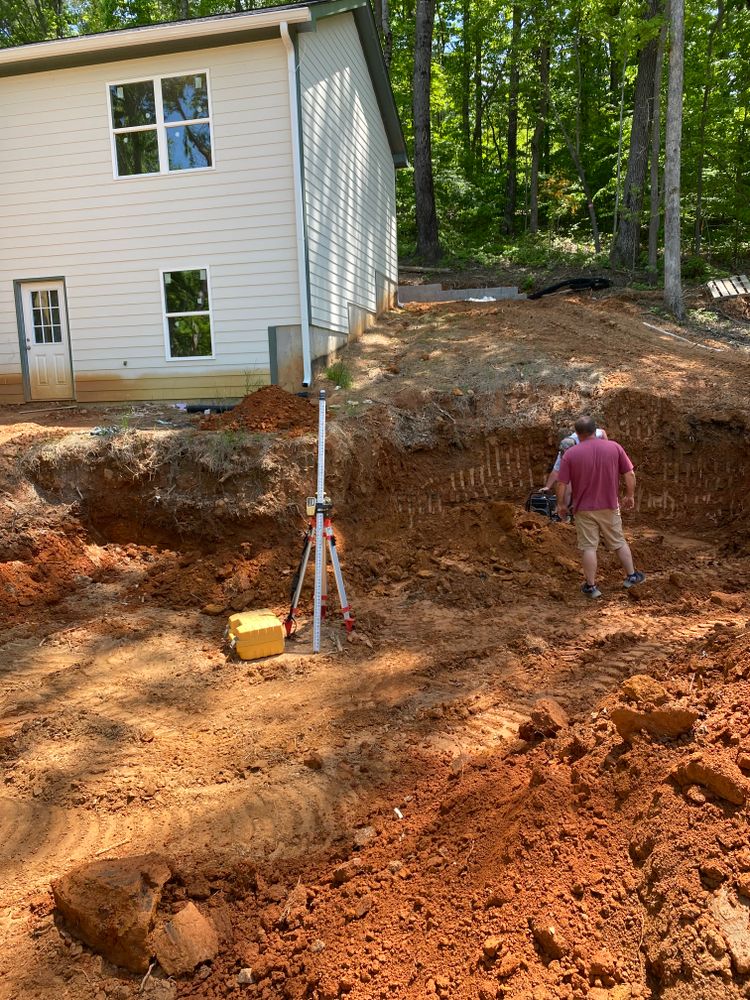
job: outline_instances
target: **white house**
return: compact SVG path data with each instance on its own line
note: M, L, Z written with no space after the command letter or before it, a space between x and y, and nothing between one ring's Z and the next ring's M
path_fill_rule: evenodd
M394 300L397 278L394 168L407 164L404 141L368 0L313 0L299 4L0 49L0 221L0 401L53 400L209 399L243 395L250 386L272 382L295 388L310 381L313 361L328 355Z

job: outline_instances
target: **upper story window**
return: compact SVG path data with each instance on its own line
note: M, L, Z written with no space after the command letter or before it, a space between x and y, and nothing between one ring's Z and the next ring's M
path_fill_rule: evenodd
M115 174L119 177L206 168L212 166L212 146L207 73L173 76L109 85L109 94Z

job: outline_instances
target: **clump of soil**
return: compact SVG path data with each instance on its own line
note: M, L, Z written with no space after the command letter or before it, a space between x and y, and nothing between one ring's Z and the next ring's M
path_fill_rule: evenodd
M272 431L284 430L299 434L317 427L317 411L307 400L288 392L277 386L270 385L262 387L243 398L234 409L225 413L207 416L200 422L201 430Z

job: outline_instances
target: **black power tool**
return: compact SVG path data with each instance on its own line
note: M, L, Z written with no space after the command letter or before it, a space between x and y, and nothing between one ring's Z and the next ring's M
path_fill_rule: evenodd
M525 511L532 512L547 517L550 521L559 522L561 519L557 513L557 501L555 493L551 491L542 489L532 490L525 503Z

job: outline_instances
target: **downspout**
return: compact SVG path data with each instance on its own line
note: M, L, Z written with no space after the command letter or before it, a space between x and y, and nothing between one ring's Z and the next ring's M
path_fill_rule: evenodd
M300 138L300 119L295 48L291 39L287 22L280 22L280 36L287 53L288 85L291 120L292 157L297 243L297 256L303 364L303 386L309 386L312 381L311 337L306 255L302 171L302 160Z

